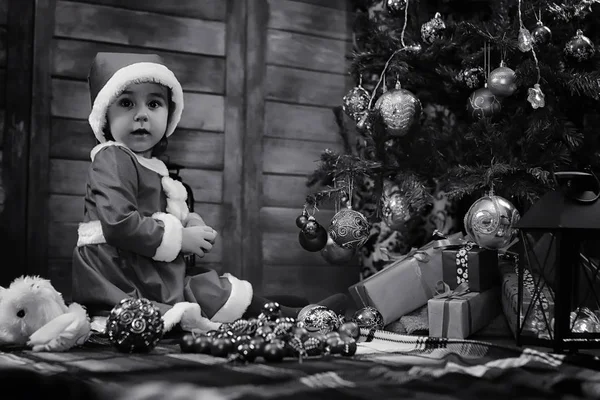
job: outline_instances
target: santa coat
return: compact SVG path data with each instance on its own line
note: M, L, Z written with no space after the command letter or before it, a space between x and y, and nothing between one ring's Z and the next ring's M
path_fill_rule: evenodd
M165 164L156 158L148 159L137 155L120 143L106 142L95 147L91 153L92 162L89 169L85 195L84 218L78 229L78 243L73 255L73 300L88 307L91 314L104 315L123 299L128 297L145 298L152 301L163 314L178 302L198 302L203 315L214 322L232 322L242 316L252 299L252 285L229 274L220 276L213 270L206 270L194 276L186 276L186 266L181 250L183 222L189 214L185 200L188 194L182 184L170 178Z

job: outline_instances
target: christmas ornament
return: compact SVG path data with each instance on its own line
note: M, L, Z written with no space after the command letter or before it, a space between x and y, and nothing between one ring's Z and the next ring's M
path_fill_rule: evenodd
M308 308L304 313L298 315L298 321L303 323L304 328L309 332L318 332L326 334L333 331L337 331L340 326L340 318L335 312L323 306L313 306Z
M147 352L153 349L162 337L164 326L159 309L148 300L143 298L138 299L132 298L127 298L120 301L111 311L106 324L109 341L121 352Z
M401 15L404 11L407 5L407 0L385 0L386 9L389 14L396 17L397 16Z
M308 356L314 356L321 355L325 351L326 343L318 338L313 336L304 341L303 346Z
M586 61L593 57L595 53L595 49L594 45L589 38L584 35L581 29L578 29L575 36L570 39L565 46L564 51L565 55L569 58L578 62Z
M321 250L321 254L324 259L330 264L335 265L342 265L347 264L353 259L357 252L355 248L347 248L339 246L328 234L328 238L325 247Z
M382 214L382 219L389 228L393 230L400 231L406 227L406 223L412 218L408 201L399 188L394 182L387 180L384 182L381 200Z
M352 319L352 321L356 323L359 328L363 328L381 330L384 326L384 322L382 314L374 307L367 306L356 311Z
M541 22L543 21L538 20L535 28L531 31L531 35L535 44L539 45L543 45L549 43L552 37L552 33L550 29Z
M471 68L468 68L459 72L457 76L457 80L465 84L468 88L473 89L477 88L482 86L485 80L485 74L483 68L479 67L475 67Z
M513 240L518 231L513 227L521 217L513 204L504 198L496 195L491 194L483 197L475 201L468 210L464 218L464 226L467 234L469 234L476 244L483 248L493 250L501 249L506 246Z
M595 314L587 307L580 307L575 311L570 313L570 321L571 331L575 333L596 333L600 332L600 318Z
M295 222L297 227L301 229L303 229L307 223L308 221L308 213L305 208L305 210L303 210L302 214L297 217Z
M493 95L500 97L506 97L512 95L516 91L517 87L515 80L516 78L515 71L505 65L504 61L501 61L500 66L492 71L491 72L488 77L488 82L487 87Z
M374 108L379 111L381 115L388 134L394 136L403 136L407 134L411 128L419 119L422 108L420 100L411 92L402 88L399 81L397 81L395 88L387 91L382 94L375 103Z
M282 361L285 355L285 350L284 346L282 346L276 343L267 343L264 347L263 352L262 350L262 355L265 360L269 362L278 362Z
M478 120L482 118L490 118L496 116L501 110L501 104L496 96L486 87L475 90L469 97L467 104L467 111L474 120Z
M438 11L433 18L421 26L421 34L422 38L425 43L432 44L436 40L443 38L446 27L445 22L441 19L441 15Z
M205 335L199 335L194 338L193 347L193 352L195 353L202 354L206 354L210 353L212 340L211 338Z
M339 334L343 336L346 336L351 337L355 339L358 339L360 332L358 325L354 322L347 322L343 324L342 324L339 330Z
M234 347L232 339L227 337L217 337L213 339L211 347L211 355L218 357L226 357L233 351Z
M253 362L256 358L258 356L258 352L255 346L247 342L243 343L237 344L236 351L236 359L246 362Z
M356 353L357 347L357 345L356 340L350 337L346 337L342 339L342 349L341 354L344 356L352 356Z
M360 118L368 109L369 104L370 100L370 96L368 92L359 84L359 86L353 88L343 97L342 102L342 108L345 113L357 123Z
M316 220L314 216L309 216L306 223L302 229L302 231L307 238L312 239L316 238L318 234L318 230L320 226Z
M306 250L310 252L317 252L321 250L325 247L328 237L327 232L324 227L318 224L314 236L310 238L305 234L304 229L299 232L299 242L301 246Z
M185 353L189 353L194 352L194 345L195 339L194 335L190 334L185 334L182 338L180 342L180 347L181 351Z
M521 27L519 32L518 39L518 48L523 52L527 52L532 50L533 46L533 38L530 32L525 27Z
M364 215L357 211L347 208L336 213L332 219L331 224L328 230L329 235L336 244L346 249L356 249L361 247L368 239L370 232L370 225Z
M529 88L528 90L528 94L527 101L531 103L532 107L532 108L536 109L539 108L543 108L545 105L545 96L543 92L541 90L540 85L536 83L533 88Z
M356 125L359 132L366 132L371 131L372 127L372 124L370 119L369 118L369 113L365 111L359 118Z

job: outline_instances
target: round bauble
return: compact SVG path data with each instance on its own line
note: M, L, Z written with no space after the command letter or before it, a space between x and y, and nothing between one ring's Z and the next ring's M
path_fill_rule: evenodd
M351 118L358 123L359 118L368 110L368 106L370 101L370 96L366 90L362 86L358 86L353 88L343 97L342 102L342 108L345 113Z
M443 38L446 27L444 22L441 17L441 15L438 11L432 19L425 23L421 27L421 37L425 43L431 44L435 41Z
M298 237L300 245L306 250L310 252L317 252L321 250L325 247L328 238L327 231L320 225L319 225L316 236L313 238L307 238L303 231L300 231Z
M532 29L531 34L535 44L540 45L548 44L551 40L552 34L551 30L540 21L538 21L535 27Z
M345 265L351 262L358 251L354 248L348 248L338 245L329 235L325 247L321 251L322 256L329 264L334 265Z
M422 109L420 100L411 92L402 88L397 83L396 88L387 91L382 94L375 103L374 108L379 111L386 129L386 133L392 136L396 136L400 137L406 135L414 125L418 122Z
M355 322L359 328L363 328L381 330L384 326L384 320L382 314L377 309L373 307L367 306L356 311L352 319L352 322Z
M591 40L583 34L582 30L578 29L575 36L569 40L565 46L564 50L564 54L570 59L574 60L578 62L586 61L590 59L594 56L595 52L595 47Z
M370 225L364 215L357 211L348 208L341 210L335 214L331 221L331 225L328 229L328 233L332 240L338 245L347 249L356 249L364 245L364 244L368 239L370 232Z
M385 180L383 187L381 202L382 220L390 229L398 231L403 231L407 226L408 221L412 218L409 201L401 191L398 185L391 181Z
M164 326L160 311L153 303L146 299L127 298L122 300L111 311L106 323L106 328L109 340L113 346L122 352L148 352L153 349L162 337Z
M493 95L500 97L506 97L511 95L517 90L515 71L505 66L503 62L501 62L500 66L492 71L491 72L488 77L488 88Z
M482 118L491 118L497 115L501 110L501 104L497 97L487 88L481 88L474 91L469 97L467 104L467 111L471 118L475 120L479 120Z
M323 306L312 306L307 308L304 312L302 309L298 316L298 321L303 323L304 328L309 332L319 332L325 334L338 330L341 324L340 321L340 317L333 311Z
M407 5L407 0L385 0L385 7L387 11L390 15L395 17L399 16L404 13L404 11Z
M465 231L473 240L480 247L491 250L496 250L505 247L515 238L517 231L514 227L520 218L519 212L511 202L501 196L493 195L486 195L473 203L465 215L464 220Z
M468 68L460 71L457 76L457 80L465 84L468 88L473 89L477 88L482 86L485 81L485 73L482 67L473 67L472 68Z

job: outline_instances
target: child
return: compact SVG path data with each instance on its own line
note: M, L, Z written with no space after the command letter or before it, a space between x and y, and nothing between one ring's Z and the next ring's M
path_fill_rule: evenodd
M91 68L88 80L92 104L89 122L99 143L91 152L92 162L88 173L85 198L84 219L78 230L78 241L73 257L73 300L87 306L90 315L106 315L122 298L141 297L151 300L163 313L167 329L179 322L184 329L213 329L221 323L257 315L268 300L254 295L252 285L227 273L220 277L213 269L194 276L186 276L186 268L182 253L194 253L201 257L211 249L217 234L215 230L207 226L198 214L189 212L186 202L187 193L181 183L170 178L165 164L157 158L166 149L167 139L175 130L183 111L183 93L180 83L158 56L126 53L98 53ZM344 313L348 297L339 293L320 303L339 313ZM283 315L295 317L301 309L282 306Z

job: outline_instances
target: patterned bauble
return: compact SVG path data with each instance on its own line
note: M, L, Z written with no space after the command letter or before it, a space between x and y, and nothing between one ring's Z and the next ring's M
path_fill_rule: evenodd
M374 107L381 115L388 134L392 136L403 136L407 134L413 126L419 119L422 108L420 100L411 92L402 88L398 81L394 89L384 92L375 103Z
M342 348L341 355L342 355L347 357L352 356L356 353L357 349L357 344L355 339L350 337L346 337L342 339L343 346Z
M349 248L338 245L328 234L328 238L325 247L321 251L322 256L329 264L334 265L345 265L351 262L354 257L357 253L357 248Z
M470 95L467 104L467 113L475 120L479 120L483 118L491 118L497 115L501 110L501 104L498 99L488 88L484 87L476 90Z
M162 337L164 326L159 309L147 299L126 298L122 300L111 311L106 324L109 341L121 352L148 352L154 348Z
M519 212L511 202L501 196L493 195L487 195L475 201L464 216L464 225L466 233L470 236L476 244L483 248L491 250L496 250L505 247L515 238L517 231L514 227L520 218Z
M384 320L382 314L377 309L373 307L367 306L356 311L352 319L352 322L355 322L359 328L363 328L381 330L384 326Z
M512 95L517 89L515 71L507 67L502 60L499 67L490 72L488 79L488 88L495 96L502 97L506 97Z
M552 33L550 29L541 22L543 21L538 21L535 28L532 29L531 34L535 44L539 45L543 45L549 43L552 37Z
M324 306L314 305L308 305L298 314L298 321L303 323L304 328L309 332L319 332L325 334L338 330L341 324L340 321L340 317L333 311Z
M364 113L368 110L368 106L370 101L370 94L360 85L353 88L343 97L342 102L342 108L345 113L356 122L357 122Z
M401 231L405 229L408 221L412 218L410 205L408 200L401 191L398 185L391 181L385 180L383 186L381 201L382 220L391 230Z
M312 336L304 341L303 346L308 356L315 356L322 355L325 350L326 342L321 340L316 337Z
M473 89L477 88L482 86L485 81L485 73L482 67L473 67L472 68L468 68L461 71L457 74L457 80L465 84L468 88Z
M435 41L443 38L446 27L444 22L441 17L441 15L438 11L433 18L421 26L421 37L425 43L431 44Z
M582 30L578 29L575 36L569 40L565 46L564 51L565 55L570 59L574 60L578 62L586 61L592 58L595 53L595 49L594 45L589 38L584 35L583 34Z
M407 5L407 0L385 0L385 7L388 13L392 16L396 17L402 15Z
M341 210L335 214L331 221L331 224L328 230L329 235L334 242L343 248L352 249L356 249L362 247L369 237L370 231L370 225L364 215L357 211L348 208Z

